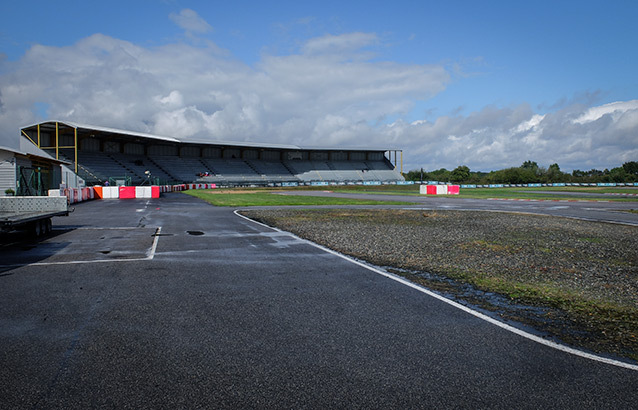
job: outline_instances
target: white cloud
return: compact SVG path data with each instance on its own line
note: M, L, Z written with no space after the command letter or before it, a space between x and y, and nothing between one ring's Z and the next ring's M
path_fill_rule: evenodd
M212 27L194 11L190 9L182 9L179 14L173 13L169 14L169 18L176 24L187 32L192 33L205 33L211 31Z
M309 40L302 48L304 54L339 54L345 52L351 53L358 52L364 47L378 43L378 37L373 33L365 33L358 32L339 35L327 35Z
M403 143L404 156L407 160L406 168L437 169L443 167L450 169L463 164L475 170L491 170L520 165L527 160L533 160L544 166L557 163L565 170L616 167L627 161L635 161L638 157L638 101L626 101L591 108L575 106L556 112L543 115L534 114L527 105L498 109L491 106L464 117L440 117L434 122L406 124L400 123L394 124L391 135L401 134ZM574 122L574 118L587 120Z
M371 59L364 49L379 42L376 35L369 33L351 33L338 36L329 35L309 40L296 54L274 56L266 54L256 66L247 66L213 44L200 47L182 43L149 48L97 34L66 47L34 46L17 62L0 61L0 145L17 146L20 127L46 119L37 117L44 105L50 118L185 138L285 143L313 146L382 147L404 150L405 169L453 167L464 164L475 170L489 170L519 165L529 158L546 166L557 161L563 170L613 167L638 158L638 101L627 101L592 107L574 106L539 116L527 103L503 108L491 106L464 116L443 116L431 121L404 119L418 100L424 100L444 91L451 74L441 65L407 64ZM198 30L185 19L178 23L191 32ZM391 124L386 123L387 118L399 118Z
M612 115L616 119L628 111L636 111L638 108L638 100L615 102L600 106L589 108L577 118L573 120L574 123L583 124L598 120L605 115Z
M156 101L158 101L161 105L169 108L174 107L179 107L183 105L183 97L181 93L177 90L173 90L166 97L158 96L156 97Z

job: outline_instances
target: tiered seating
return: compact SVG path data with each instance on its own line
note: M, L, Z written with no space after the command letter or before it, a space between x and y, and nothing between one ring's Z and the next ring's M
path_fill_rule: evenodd
M311 161L286 161L285 164L288 168L292 170L301 181L329 181L330 172L330 168L326 162L318 161L319 162ZM325 174L326 178L323 178Z
M328 164L333 168L332 175L333 173L333 179L337 181L358 181L365 180L366 174L368 168L363 162L351 161L334 161Z
M282 162L278 162L255 160L246 160L247 163L260 175L272 181L280 182L299 181L299 179L286 168Z
M400 174L389 161L315 161L303 160L273 161L234 159L167 156L146 156L115 153L86 152L82 150L79 154L79 175L89 184L102 184L111 177L130 177L135 185L147 181L146 171L150 171L152 179L159 178L161 183L181 183L202 182L223 184L255 184L290 182L310 182L314 181L337 182L379 181L387 182L404 180Z
M402 181L403 178L399 171L395 169L389 161L366 161L365 163L368 167L370 176L375 176L374 180L383 181Z
M154 163L158 165L163 169L169 170L170 174L176 178L178 182L189 183L198 179L200 175L206 173L213 174L213 172L202 162L200 158L188 157L166 156L155 156L150 158Z
M152 178L158 178L162 181L174 183L179 181L176 177L156 165L152 160L145 156L126 154L121 154L107 154L112 158L123 165L127 169L131 171L137 178L133 178L133 181L139 183L143 182L147 180L146 171L150 172Z
M202 162L216 175L205 179L207 180L223 182L240 183L268 182L267 178L263 177L250 167L250 165L243 160L239 159L223 159L219 158L215 159L207 158L202 158Z
M111 176L133 176L130 171L114 160L106 154L97 152L86 152L82 151L78 153L79 161L78 172L79 176L85 180L87 184L102 184L107 181ZM72 161L68 157L67 160Z

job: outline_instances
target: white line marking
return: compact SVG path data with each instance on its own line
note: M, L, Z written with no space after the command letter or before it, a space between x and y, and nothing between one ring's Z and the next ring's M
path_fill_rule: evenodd
M585 352L574 348L553 342L519 329L488 316L435 293L417 284L411 282L403 278L384 271L378 268L368 265L335 251L315 243L311 241L300 238L293 234L251 219L238 213L239 209L233 212L238 216L252 222L279 232L287 233L292 236L313 246L383 276L396 281L439 300L476 317L527 339L555 349L561 351L584 358L620 367L636 371L638 371L638 365L635 365Z
M153 244L149 252L147 252L147 258L148 260L152 260L154 258L158 243L161 231L161 226L157 228L155 233L154 236Z
M120 262L125 262L142 261L153 260L156 252L161 231L161 227L157 227L155 232L152 246L147 252L147 256L143 258L117 259L113 259L78 261L43 262L39 262L24 264L4 265L0 265L0 268L17 268L27 266L47 266L62 265L85 264L101 263ZM140 229L138 228L103 228L106 229ZM88 228L79 228L82 229L90 229Z

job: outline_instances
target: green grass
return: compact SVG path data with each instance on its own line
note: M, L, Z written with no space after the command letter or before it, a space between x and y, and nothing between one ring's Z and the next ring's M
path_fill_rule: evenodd
M239 207L260 206L295 206L332 205L405 205L407 202L363 200L345 198L302 196L294 195L296 196L278 195L267 189L254 189L248 190L242 189L235 192L232 190L189 190L184 193L202 199L215 206Z

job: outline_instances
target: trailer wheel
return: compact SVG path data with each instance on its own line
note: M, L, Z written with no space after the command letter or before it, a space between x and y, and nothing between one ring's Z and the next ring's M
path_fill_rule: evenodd
M37 220L33 222L31 230L33 236L37 238L41 236L42 232L42 225L40 220Z

